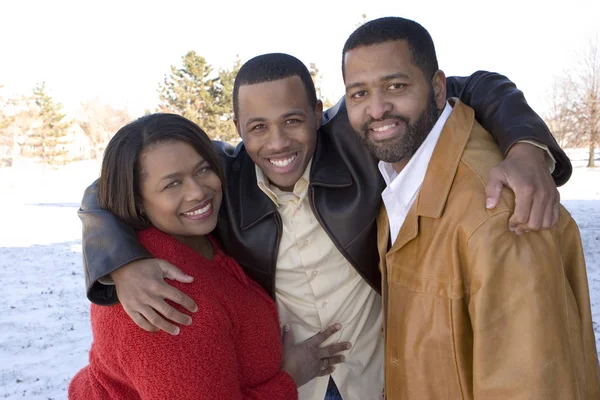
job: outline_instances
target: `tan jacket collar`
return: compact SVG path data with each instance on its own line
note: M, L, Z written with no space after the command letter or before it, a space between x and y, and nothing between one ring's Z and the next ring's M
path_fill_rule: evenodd
M442 213L464 150L468 141L474 122L474 111L456 99L449 99L453 110L443 129L429 165L417 202L417 215L433 218L439 218Z
M474 111L455 98L448 100L454 109L443 128L439 139L429 164L426 175L416 202L409 212L395 242L393 243L392 250L400 249L408 242L416 237L418 233L418 216L437 218L441 216L460 161L474 123ZM384 209L378 221L385 224L380 229L380 233L389 235L389 222Z

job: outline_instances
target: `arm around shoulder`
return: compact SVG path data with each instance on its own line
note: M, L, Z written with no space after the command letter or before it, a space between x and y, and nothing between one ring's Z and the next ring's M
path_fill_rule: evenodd
M114 286L101 284L99 280L124 265L136 260L151 257L148 251L139 243L134 229L124 223L109 211L101 208L98 203L97 196L97 180L86 189L78 215L82 222L82 245L84 269L86 280L86 289L89 300L100 305L112 304L117 301Z
M484 71L478 71L468 77L447 77L447 97L457 97L475 110L476 118L488 132L492 134L505 155L514 144L520 141L532 141L547 146L556 162L555 168L552 174L555 181L558 186L567 182L572 172L572 166L569 159L557 143L544 121L528 104L521 90L505 76L496 73Z

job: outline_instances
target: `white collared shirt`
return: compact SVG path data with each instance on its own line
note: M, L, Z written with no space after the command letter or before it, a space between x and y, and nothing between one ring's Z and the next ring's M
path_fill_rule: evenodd
M271 185L261 170L256 166L257 185L276 205L282 221L282 233L277 261L275 281L277 304L280 322L290 324L294 331L296 343L302 342L335 323L341 323L342 329L331 337L325 344L347 341L352 343L352 348L344 353L346 360L337 366L332 376L344 400L380 400L383 387L383 370L384 360L382 330L382 299L356 271L340 252L317 220L310 206L308 194L310 162L303 175L295 185L292 192L284 192ZM330 376L316 378L299 388L299 400L324 400Z
M394 243L409 211L417 197L424 180L428 166L444 125L452 111L452 106L446 101L446 105L440 116L427 137L404 168L399 174L395 171L391 163L380 161L378 166L381 174L387 186L382 193L382 198L388 215L391 243Z

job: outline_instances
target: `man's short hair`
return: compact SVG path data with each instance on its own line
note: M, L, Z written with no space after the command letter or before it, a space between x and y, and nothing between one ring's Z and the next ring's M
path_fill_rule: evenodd
M304 85L310 106L314 108L317 102L315 86L309 71L303 63L298 59L290 55L282 53L270 53L257 56L246 62L240 69L234 81L233 98L233 106L235 115L239 116L239 86L256 84L275 81L294 76L298 76Z
M427 79L432 79L438 68L437 56L432 38L426 29L415 21L399 17L384 17L367 22L356 29L349 37L344 46L342 56L342 72L345 80L344 62L344 58L347 52L359 47L374 45L390 41L403 40L407 41L415 64L421 69Z

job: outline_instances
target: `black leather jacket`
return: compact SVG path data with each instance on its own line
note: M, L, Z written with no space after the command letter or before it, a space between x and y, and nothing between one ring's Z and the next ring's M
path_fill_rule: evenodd
M358 272L379 293L381 282L376 244L376 217L381 201L380 195L384 185L375 160L359 141L349 125L343 98L338 104L325 112L310 173L309 201L316 218L339 250ZM215 143L225 166L227 180L216 232L225 250L239 262L247 274L273 295L277 255L282 228L280 216L274 204L258 187L253 163L242 144L234 148L223 143ZM491 132L505 152L517 141L527 139L534 140L549 147L557 161L554 177L557 184L564 184L572 174L570 162L551 135L546 126L527 104L522 93L505 76L479 71L467 78L448 77L448 97L457 97L475 109L477 119ZM126 263L151 256L137 240L134 230L123 223L108 211L99 208L96 197L96 188L94 184L86 190L79 215L83 223L83 250L88 299L97 304L111 304L117 301L114 286L100 284L98 280Z

